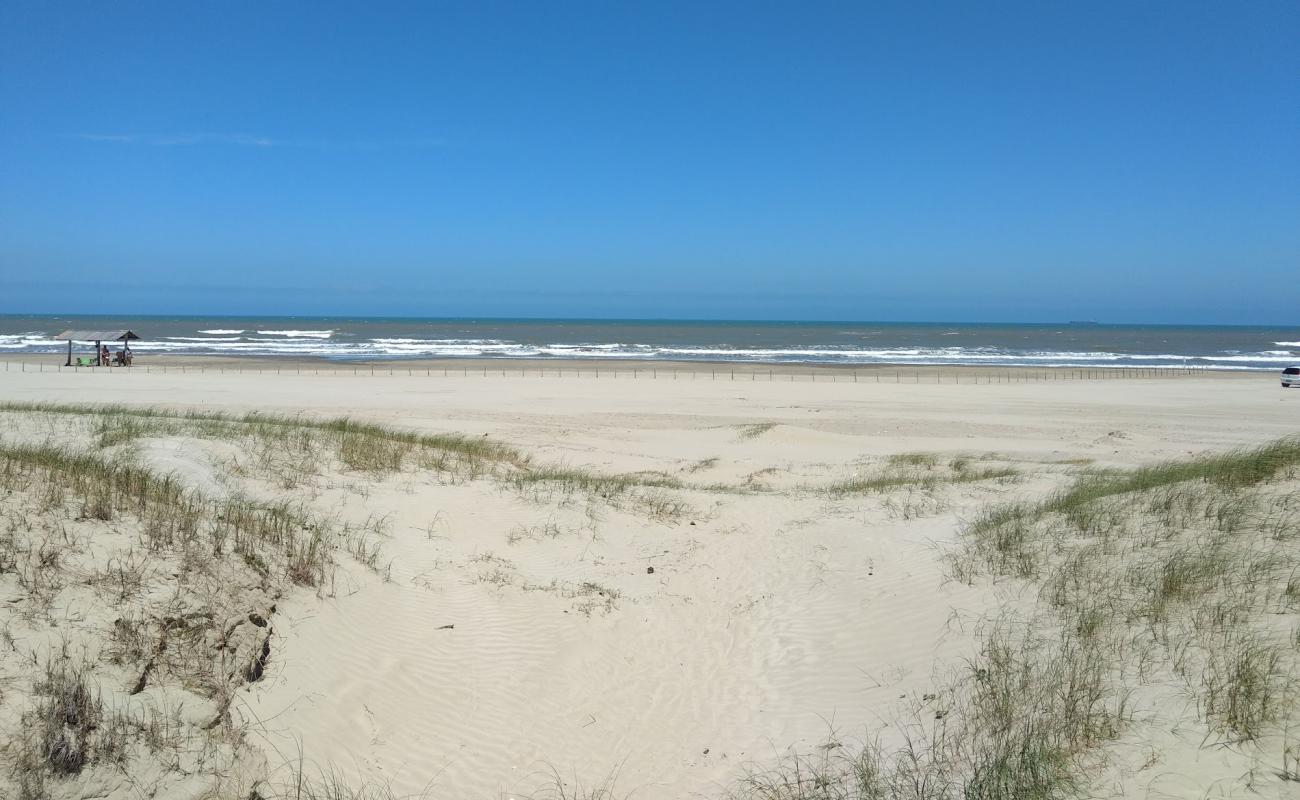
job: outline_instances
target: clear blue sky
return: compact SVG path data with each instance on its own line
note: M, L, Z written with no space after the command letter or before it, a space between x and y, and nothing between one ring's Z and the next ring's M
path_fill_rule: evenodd
M162 3L0 1L0 312L240 313L836 319L1293 323L1300 319L1300 2L1280 2L670 2Z

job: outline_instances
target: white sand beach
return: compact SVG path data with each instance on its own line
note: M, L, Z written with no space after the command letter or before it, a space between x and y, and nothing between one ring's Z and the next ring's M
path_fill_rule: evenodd
M425 434L460 434L508 444L526 455L531 469L567 467L585 474L652 476L625 492L553 481L514 485L472 471L407 467L379 471L263 454L230 438L173 431L140 434L125 446L141 464L212 496L292 499L355 533L319 586L287 586L274 602L264 672L235 690L228 725L242 737L231 758L274 785L303 768L406 795L454 798L553 796L557 779L570 791L616 783L613 798L722 797L748 772L765 770L789 750L812 751L834 734L848 741L899 740L899 718L925 703L945 674L978 655L980 618L1026 597L1015 581L957 581L947 560L966 522L994 503L1043 497L1085 469L1118 468L1260 444L1300 431L1300 392L1281 391L1272 374L1221 373L1190 377L969 385L850 382L521 378L439 375L161 374L127 371L0 373L0 402L121 404L184 411L346 417ZM41 614L31 613L15 574L0 575L11 646L4 660L0 723L14 737L23 712L21 668L46 657L55 638L98 659L113 608L77 615L90 596L56 591ZM1104 796L1205 796L1212 784L1229 797L1258 756L1199 746L1205 731L1189 724L1151 768L1117 755L1108 768ZM52 782L54 796L138 797L217 797L231 787L189 767L92 771ZM3 412L4 442L93 443L100 423L18 409ZM191 712L209 702L162 673L156 701L183 702ZM836 492L827 488L882 473L907 477L882 491ZM106 667L99 690L109 703L136 701ZM1267 791L1284 797L1286 781L1274 780ZM121 515L108 528L135 524Z

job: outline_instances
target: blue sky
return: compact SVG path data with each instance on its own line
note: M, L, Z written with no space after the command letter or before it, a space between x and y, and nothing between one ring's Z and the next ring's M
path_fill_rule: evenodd
M0 1L0 312L335 314L936 320L1296 323L1300 300L1300 3L1284 2L519 3L59 3Z

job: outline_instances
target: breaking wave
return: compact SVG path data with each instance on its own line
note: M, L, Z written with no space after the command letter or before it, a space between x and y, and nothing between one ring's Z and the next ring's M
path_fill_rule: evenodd
M270 335L297 338L328 339L334 334L334 330L258 330L256 334L263 335Z
M528 343L507 338L475 337L468 326L465 336L424 337L414 334L367 337L341 329L267 329L204 328L175 330L177 334L133 342L131 348L139 354L160 353L204 355L313 357L337 360L382 359L497 358L707 361L761 363L971 365L1066 367L1116 367L1187 366L1271 370L1294 363L1299 355L1287 349L1221 350L1189 354L1156 350L1144 353L1121 352L1092 348L1067 349L1026 346L863 346L859 344L789 344L777 341L766 347L693 343L688 340L669 343L637 343L604 341ZM42 330L0 334L0 353L60 352L68 346ZM1300 342L1274 341L1275 348L1300 347ZM840 331L867 338L876 332ZM951 330L937 334L945 337L958 334ZM678 331L671 331L674 337L685 339Z

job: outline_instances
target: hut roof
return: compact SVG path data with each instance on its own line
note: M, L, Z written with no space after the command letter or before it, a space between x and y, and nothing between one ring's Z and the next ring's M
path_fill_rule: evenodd
M104 331L84 330L67 330L53 337L57 340L80 341L114 341L121 340L125 341L141 339L138 335L129 330L108 330Z

